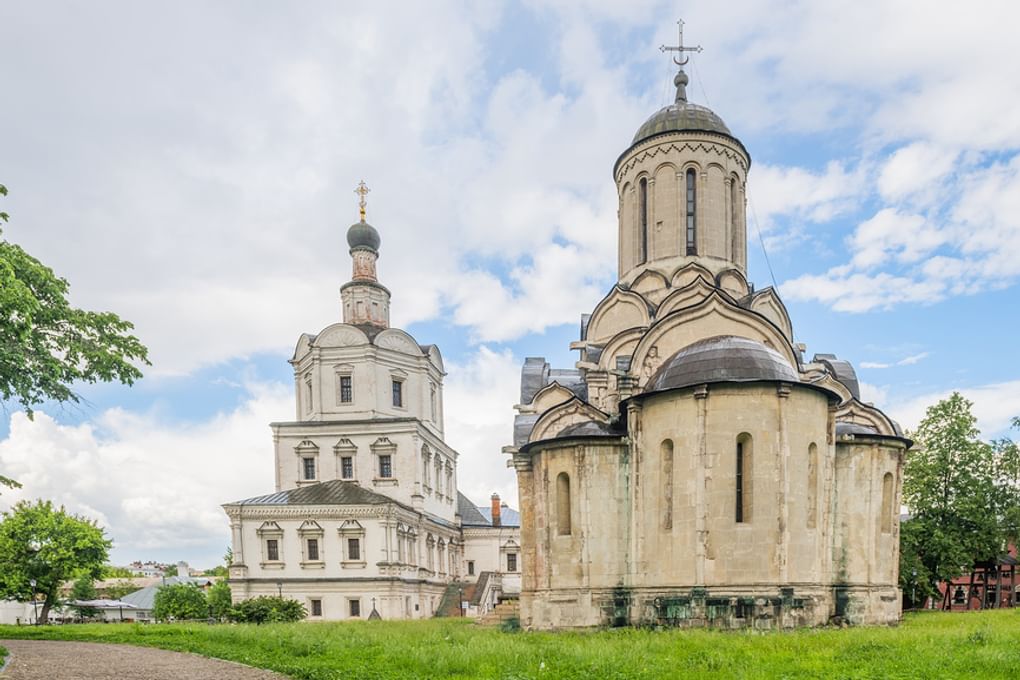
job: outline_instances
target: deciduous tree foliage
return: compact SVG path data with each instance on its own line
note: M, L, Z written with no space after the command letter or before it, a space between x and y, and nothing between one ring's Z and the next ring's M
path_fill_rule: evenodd
M193 584L169 584L161 587L157 590L154 603L153 616L158 620L164 621L169 619L183 620L203 619L209 617L209 609L207 599L203 591Z
M92 577L87 575L82 575L74 581L71 592L71 599L76 601L93 600L98 598L98 594ZM90 618L98 614L99 610L93 607L81 606L74 606L74 608L80 618Z
M133 325L110 312L95 312L74 308L68 301L69 283L15 244L0 239L0 401L18 403L32 417L34 407L47 400L77 403L81 398L74 390L74 384L117 381L130 385L143 376L136 364L148 364L147 350L131 332ZM15 486L14 481L0 475L0 484ZM0 211L0 223L7 222L8 214ZM7 194L7 188L0 184L0 196Z
M0 598L11 598L21 601L30 601L38 594L43 597L39 618L40 623L46 623L51 608L56 604L60 585L65 581L76 576L98 577L107 558L111 543L94 521L67 513L62 507L56 510L50 501L27 502L23 501L4 514L0 526ZM33 578L36 582L35 588L30 584Z
M990 444L980 440L971 403L957 392L928 409L925 417L912 435L916 445L908 454L904 470L903 499L909 510L910 519L901 525L901 586L909 592L916 585L918 595L934 595L938 583L952 579L970 570L975 562L993 559L1003 552L1016 515L1018 465L1016 447L1007 440Z
M306 617L307 613L303 604L295 600L276 596L260 596L242 601L232 609L231 618L236 621L255 624L298 621Z
M210 616L218 620L225 620L229 617L232 607L232 595L230 587L226 581L219 581L210 588L207 596Z

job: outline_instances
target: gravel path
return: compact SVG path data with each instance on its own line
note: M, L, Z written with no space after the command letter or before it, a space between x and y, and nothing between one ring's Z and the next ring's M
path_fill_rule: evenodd
M21 640L0 640L0 646L7 648L10 654L8 665L0 675L0 680L120 680L127 678L150 680L286 680L284 676L268 671L197 655L125 645L55 641Z

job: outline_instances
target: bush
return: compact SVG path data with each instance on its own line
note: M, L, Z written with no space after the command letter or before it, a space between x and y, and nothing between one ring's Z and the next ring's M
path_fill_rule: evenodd
M162 586L157 590L154 603L153 615L157 620L164 621L171 619L179 620L202 619L209 617L209 607L205 594L196 586L192 584L174 584Z
M259 624L263 623L292 622L300 620L307 616L304 605L296 600L275 596L261 596L240 602L232 609L230 617L234 621Z
M210 616L218 620L223 620L229 617L232 607L232 595L231 590L226 581L219 581L210 588L207 595Z

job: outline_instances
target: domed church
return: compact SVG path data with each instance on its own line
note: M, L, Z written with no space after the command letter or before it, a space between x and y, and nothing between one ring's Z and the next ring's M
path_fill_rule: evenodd
M580 338L570 346L581 354L573 369L554 369L542 358L525 359L511 453L520 488L522 565L521 624L533 629L621 625L647 625L782 628L840 621L856 624L893 623L901 617L898 585L900 496L903 458L910 444L894 421L861 398L853 366L827 353L807 358L776 289L757 289L747 281L746 185L752 158L717 113L688 101L683 61L677 60L676 101L655 113L639 129L612 169L619 197L618 282L581 322Z

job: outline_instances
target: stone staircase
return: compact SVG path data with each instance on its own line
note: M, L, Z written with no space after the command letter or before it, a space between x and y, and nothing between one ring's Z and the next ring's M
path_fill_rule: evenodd
M515 598L511 599L506 599L500 602L491 610L476 621L478 625L485 626L498 626L511 619L519 619L519 600Z
M474 593L476 584L460 582L455 581L447 585L446 589L435 614L436 617L457 617L464 616L460 607L462 595L464 600L470 600Z

